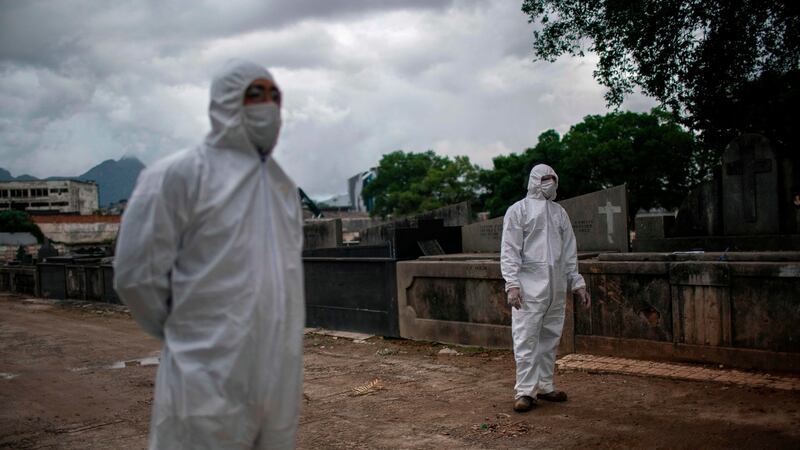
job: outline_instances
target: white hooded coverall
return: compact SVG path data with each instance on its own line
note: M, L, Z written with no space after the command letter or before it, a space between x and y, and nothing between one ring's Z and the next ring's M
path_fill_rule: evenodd
M530 174L527 197L510 206L505 215L501 247L501 271L506 284L506 291L515 287L520 288L522 296L522 307L518 309L512 308L512 333L516 365L515 397L535 396L537 392L548 393L555 390L553 379L556 351L564 323L566 293L586 286L584 280L577 270L577 253L575 237L566 211L552 199L545 199L541 189L541 177L548 175L557 176L551 167L541 164L534 167Z
M151 449L211 449L294 448L302 386L302 341L304 322L304 293L302 260L302 213L296 186L270 156L262 156L250 142L241 123L245 88L257 78L273 79L263 67L243 61L231 61L212 82L210 108L212 129L201 146L164 158L142 172L123 217L115 261L115 288L137 322L148 332L164 341L157 375L149 445Z

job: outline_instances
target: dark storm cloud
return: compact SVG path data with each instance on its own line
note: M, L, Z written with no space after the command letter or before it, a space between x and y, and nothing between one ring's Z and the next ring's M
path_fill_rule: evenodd
M532 146L541 132L552 127L562 133L587 114L605 113L602 90L591 78L594 60L562 59L555 63L533 63L530 42L532 29L516 2L372 0L269 2L259 1L73 1L67 2L3 1L0 19L0 165L17 174L29 172L39 176L78 174L102 160L130 154L150 163L163 155L198 144L207 130L207 88L213 72L232 56L246 58L269 65L285 93L283 130L275 156L306 191L319 196L344 192L346 178L377 163L383 153L399 149L416 152L431 149L450 155L464 154L486 167L494 156ZM638 110L648 109L653 102L636 96L626 105Z

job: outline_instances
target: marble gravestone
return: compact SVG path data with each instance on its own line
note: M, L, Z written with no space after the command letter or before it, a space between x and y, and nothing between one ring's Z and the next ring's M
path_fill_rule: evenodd
M732 235L775 234L779 232L778 175L778 163L767 139L759 135L747 134L741 136L730 143L724 153L722 163L722 192L724 235Z

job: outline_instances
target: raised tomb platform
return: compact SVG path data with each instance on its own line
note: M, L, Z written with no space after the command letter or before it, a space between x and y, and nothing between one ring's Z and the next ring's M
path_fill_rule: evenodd
M630 357L686 361L765 370L800 371L800 332L795 325L800 319L800 253L796 252L762 253L693 254L581 254L578 268L585 277L593 302L588 310L567 299L567 313L559 354L578 352ZM504 284L496 255L466 261L459 255L447 255L397 263L398 310L400 335L405 338L490 347L511 348L510 311L505 302Z
M680 254L649 253L643 254L601 254L598 258L578 263L593 296L593 305L589 310L575 309L575 351L619 356L678 360L771 370L800 371L800 332L795 325L800 318L800 252L762 253Z

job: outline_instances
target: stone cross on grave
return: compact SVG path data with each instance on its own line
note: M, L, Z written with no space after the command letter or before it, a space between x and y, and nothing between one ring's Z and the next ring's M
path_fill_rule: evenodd
M756 202L756 174L761 173L770 173L772 170L772 159L756 159L755 154L755 149L751 147L741 151L741 159L731 162L725 163L725 170L729 176L733 175L740 176L740 183L742 195L742 211L745 222L755 222L757 217Z
M614 225L614 219L613 215L622 211L620 206L614 206L611 202L607 200L606 205L598 208L598 214L606 214L607 234L608 242L612 244L614 243L613 239Z
M762 136L753 134L745 134L732 141L727 148L723 156L722 190L723 212L723 226L726 235L777 234L779 224L778 215L778 184L777 161L767 139Z

